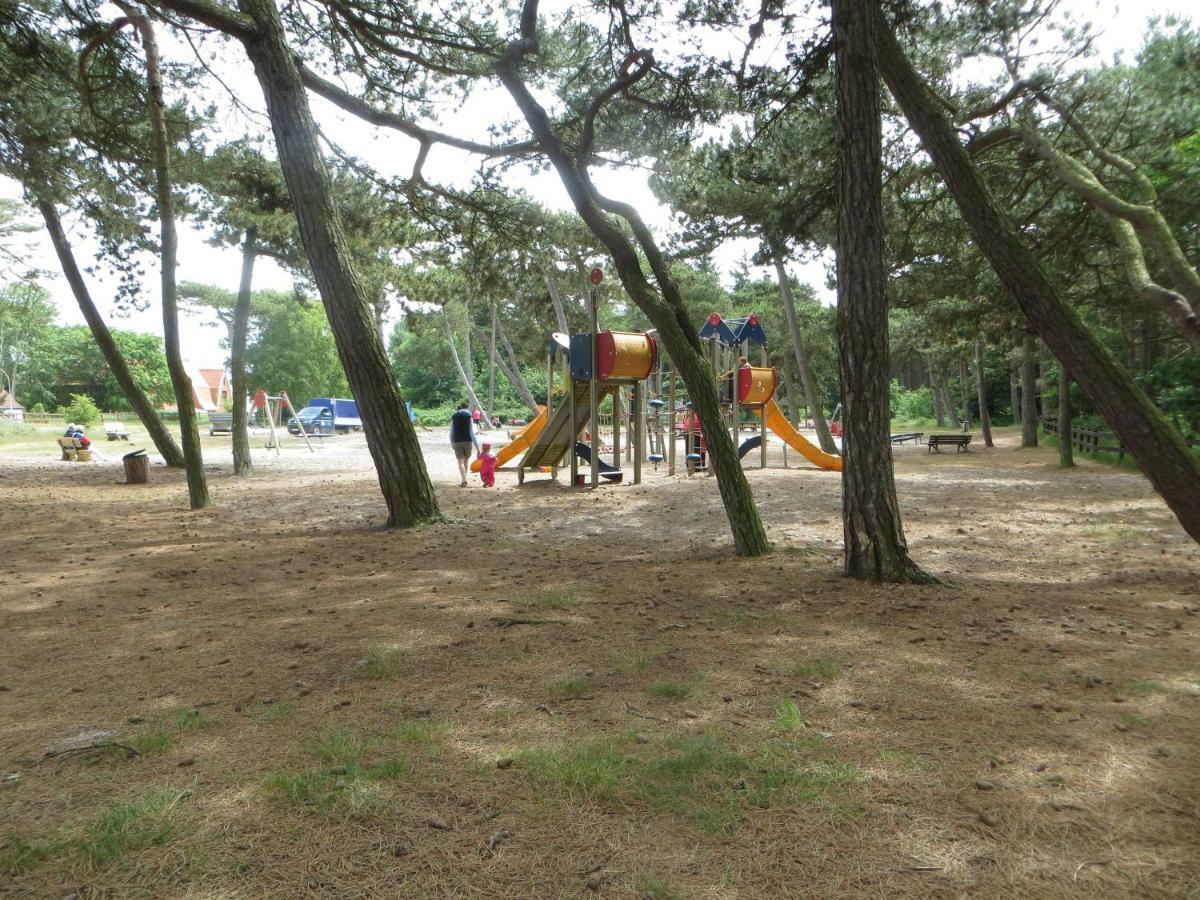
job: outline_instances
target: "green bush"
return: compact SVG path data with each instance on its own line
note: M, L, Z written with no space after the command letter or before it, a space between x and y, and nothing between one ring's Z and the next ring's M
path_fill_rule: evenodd
M934 417L934 409L930 390L926 385L911 391L904 390L897 381L893 380L890 387L890 395L891 415L893 419L910 422L932 421Z
M71 394L71 403L63 410L70 421L84 426L88 426L98 423L101 419L100 411L91 398L84 394Z

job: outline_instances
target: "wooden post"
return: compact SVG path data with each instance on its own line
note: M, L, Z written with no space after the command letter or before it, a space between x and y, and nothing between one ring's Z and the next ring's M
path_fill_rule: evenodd
M267 415L269 428L271 436L267 448L276 450L277 456L281 456L280 446L278 437L275 426L275 408L272 403L279 404L279 398L268 397L265 408Z
M739 389L738 381L740 372L740 343L732 348L731 357L733 361L729 370L732 374L730 385L730 391L732 415L732 437L735 453L739 450Z
M592 488L598 487L599 479L599 395L597 379L598 359L598 328L597 289L594 285L590 292L590 302L589 307L591 334L590 342L591 348L591 378L589 383L591 448L590 449L590 483Z
M667 444L668 468L668 475L672 477L675 473L676 461L676 393L675 372L673 369L669 375L668 390L668 432L666 436Z
M576 390L575 383L569 372L566 377L568 412L571 423L569 427L573 428L577 420L576 405ZM578 461L572 441L568 449L570 472L570 483L573 488L577 485L578 477ZM547 428L549 425L549 420L547 420Z
M642 467L644 434L640 416L643 400L640 382L634 384L631 388L630 408L632 416L633 438L633 448L634 484L640 484Z
M286 405L292 417L296 418L300 433L303 437L311 453L316 453L306 430L300 421L298 415L290 401L290 400L285 390L281 395L282 402Z

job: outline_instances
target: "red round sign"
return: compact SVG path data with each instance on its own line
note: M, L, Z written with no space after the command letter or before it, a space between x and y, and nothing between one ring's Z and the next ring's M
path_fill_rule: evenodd
M602 268L596 267L591 270L589 278L592 285L599 285L603 279L603 273Z

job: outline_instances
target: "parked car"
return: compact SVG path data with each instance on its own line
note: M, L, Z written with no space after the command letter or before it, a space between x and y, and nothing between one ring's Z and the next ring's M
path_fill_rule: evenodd
M334 434L336 429L333 411L326 407L308 406L301 410L296 416L289 419L287 425L288 432L294 435L300 435L302 426L305 433L322 435Z

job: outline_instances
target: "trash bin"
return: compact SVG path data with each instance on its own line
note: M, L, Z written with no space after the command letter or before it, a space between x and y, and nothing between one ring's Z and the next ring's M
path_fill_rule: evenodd
M127 454L122 457L127 484L144 484L149 482L149 463L144 449L140 449Z

